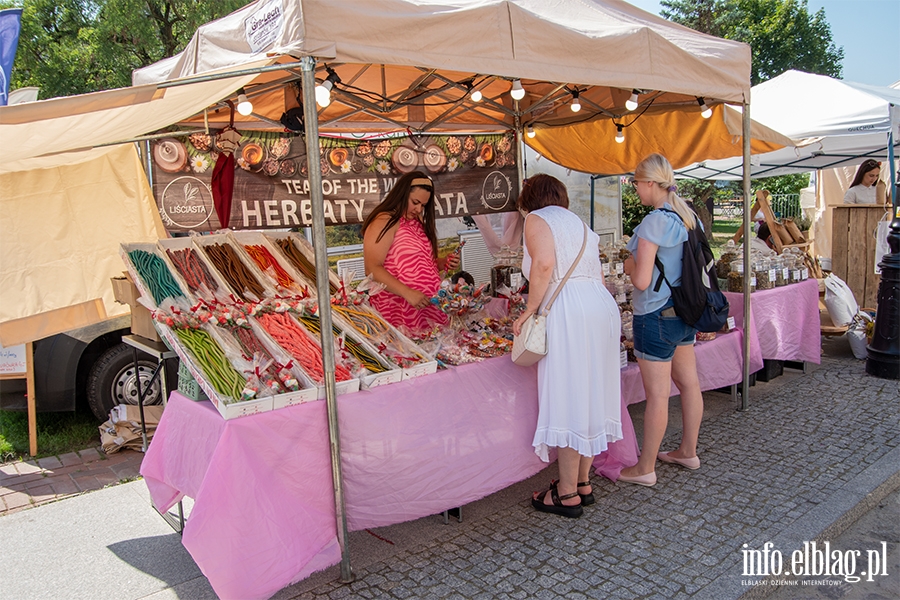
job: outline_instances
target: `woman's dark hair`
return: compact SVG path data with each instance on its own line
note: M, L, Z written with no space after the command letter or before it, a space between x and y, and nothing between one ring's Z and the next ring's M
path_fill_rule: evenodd
M435 194L433 185L419 184L413 185L413 181L418 179L431 180L425 173L415 171L406 174L399 178L380 204L366 217L361 228L361 235L364 235L367 228L379 214L387 213L391 216L377 237L377 241L406 214L410 192L414 189L419 188L429 190L429 198L422 211L422 222L424 231L431 244L434 258L437 259L437 240L435 222Z
M552 176L545 174L537 174L525 180L516 204L518 209L530 212L552 205L568 208L569 202L566 186L559 180Z
M861 184L862 180L866 173L875 169L880 169L881 163L873 159L867 159L861 163L850 186L853 187Z

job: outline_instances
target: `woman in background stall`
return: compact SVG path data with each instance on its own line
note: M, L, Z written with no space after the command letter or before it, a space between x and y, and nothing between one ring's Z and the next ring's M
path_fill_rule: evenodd
M874 205L878 203L876 192L877 187L876 184L879 178L880 173L881 163L872 159L867 159L861 163L849 188L845 194L843 202L846 204L869 204Z
M599 236L585 227L581 219L570 211L566 187L557 179L543 173L526 180L516 205L525 216L523 272L530 282L526 309L513 325L514 333L518 335L525 320L545 307L571 266L578 259L576 266L553 303L546 320L548 354L537 363L538 397L538 421L532 444L541 460L548 462L550 449L557 449L559 477L547 490L533 494L532 505L537 510L572 518L582 516L583 506L595 502L589 475L593 457L608 449L608 443L622 439L620 392L619 346L621 325L617 305L604 284L598 248Z
M646 396L643 443L638 463L621 471L618 481L648 486L656 485L655 467L657 459L693 470L700 467L697 445L703 410L703 400L698 377L694 347L696 330L682 321L675 313L670 288L665 282L659 285L660 273L654 262L658 257L672 286L680 286L682 269L682 245L688 238L687 229L700 226L695 214L685 201L677 195L673 170L668 160L659 154L652 154L637 165L632 183L643 205L655 208L640 222L627 246L632 255L624 263L625 273L630 276L635 289L633 295L634 316L633 325L634 347ZM678 448L669 452L659 452L668 421L668 405L672 381L680 392L683 420L682 440Z
M362 226L365 272L376 282L384 285L384 290L370 297L370 302L388 322L397 327L405 328L414 333L426 331L435 325L444 325L450 319L436 306L429 301L438 291L441 280L439 273L444 270L455 270L459 263L458 254L452 253L445 258L438 258L434 202L435 194L433 181L422 172L414 171L400 177L381 203L368 215Z

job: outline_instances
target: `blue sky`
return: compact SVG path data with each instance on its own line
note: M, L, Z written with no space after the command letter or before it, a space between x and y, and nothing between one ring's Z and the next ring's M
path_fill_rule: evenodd
M900 0L807 0L808 11L813 14L823 7L830 26L834 44L844 48L843 79L864 84L888 86L900 80ZM659 14L659 0L624 0L652 14Z

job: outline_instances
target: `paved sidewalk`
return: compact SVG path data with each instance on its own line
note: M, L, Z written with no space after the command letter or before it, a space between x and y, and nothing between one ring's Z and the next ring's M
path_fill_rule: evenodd
M40 459L7 463L0 465L0 516L8 514L83 493L98 490L107 486L138 478L143 453L127 449L106 456L99 447Z

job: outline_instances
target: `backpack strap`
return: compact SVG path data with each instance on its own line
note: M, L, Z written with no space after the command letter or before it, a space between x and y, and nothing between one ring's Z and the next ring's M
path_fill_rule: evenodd
M654 292L658 292L661 287L662 282L665 281L670 290L672 287L665 276L665 270L663 264L659 259L658 254L654 258L656 266L660 274L654 287ZM677 212L664 207L654 209L674 214L681 219Z

